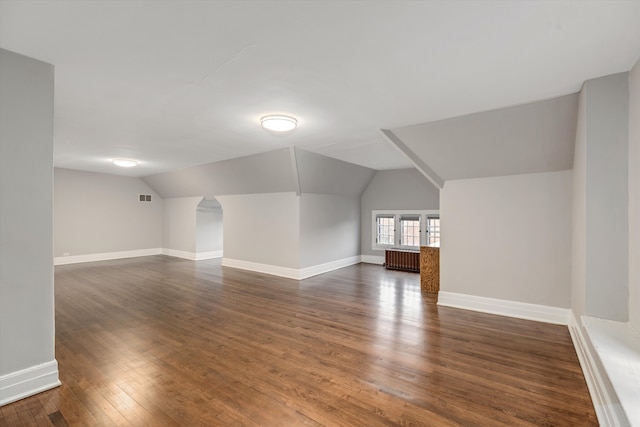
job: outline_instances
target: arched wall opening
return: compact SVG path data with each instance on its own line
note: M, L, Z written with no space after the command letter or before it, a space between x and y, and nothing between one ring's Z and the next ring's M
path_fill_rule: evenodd
M196 209L196 253L198 259L213 258L222 257L223 251L223 212L221 204L213 197L206 197L201 200Z

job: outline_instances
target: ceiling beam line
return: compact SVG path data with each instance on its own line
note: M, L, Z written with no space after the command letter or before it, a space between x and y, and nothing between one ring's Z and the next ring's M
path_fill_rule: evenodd
M439 189L442 189L445 181L432 169L398 137L389 129L380 129L379 132L383 139L407 157L410 162L431 182Z
M295 148L294 146L290 146L289 149L290 156L293 176L294 184L296 191L296 195L299 196L301 195L301 190L297 160Z

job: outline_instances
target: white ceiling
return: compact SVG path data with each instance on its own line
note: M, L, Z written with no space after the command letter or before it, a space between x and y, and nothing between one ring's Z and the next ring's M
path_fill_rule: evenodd
M20 1L0 1L0 47L56 65L54 162L57 167L141 176L293 146L375 169L405 168L411 164L379 136L378 129L404 127L578 92L584 80L630 69L640 54L640 1L533 1L334 1ZM300 127L289 136L274 136L261 130L258 118L269 113L286 113L298 118ZM138 168L123 170L109 164L113 157L135 158L142 162Z

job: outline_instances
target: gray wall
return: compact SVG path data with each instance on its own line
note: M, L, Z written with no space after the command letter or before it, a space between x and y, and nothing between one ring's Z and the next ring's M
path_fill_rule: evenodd
M576 131L576 137L573 170L572 197L572 309L578 319L585 312L586 260L586 242L587 232L586 207L587 181L586 177L587 167L587 118L586 91L584 85L579 97L579 104Z
M196 213L198 205L202 200L202 197L184 197L180 198L168 198L164 199L163 246L165 249L184 252L191 254L196 254Z
M389 170L377 171L361 196L360 232L361 236L361 251L362 255L384 256L384 251L372 250L372 210L439 210L439 190L428 180L415 169L401 169L399 170Z
M0 377L55 360L54 351L53 235L53 152L52 148L53 134L54 69L51 65L0 49L0 279Z
M54 225L54 255L59 258L67 252L70 256L158 248L162 247L163 200L139 178L55 168ZM138 194L152 194L152 202L138 202Z
M629 320L636 331L640 331L640 60L629 73L629 202Z
M443 291L527 303L566 308L570 308L571 276L571 193L572 171L557 172L447 181L441 192L440 212L441 216L440 287Z
M640 328L640 65L636 64L631 72L608 76L586 82L581 93L575 152L573 194L574 204L572 309L577 318L584 315L619 321L629 321L636 330Z
M216 203L217 206L211 206L207 204L208 200L204 200L197 206L196 217L196 253L223 251L223 212L220 205Z
M360 202L357 196L318 194L304 194L299 198L300 208L300 269L360 255L359 246L360 235L359 230Z
M162 202L157 219L149 223L142 221L145 227L161 225L158 237L163 240L157 246L165 249L167 254L188 257L204 252L223 251L227 259L298 269L340 260L359 255L360 235L360 195L374 174L373 170L304 151L279 150L269 153L205 165L165 174L137 179L65 170L57 171L58 212L56 250L57 255L99 252L115 252L139 248L118 246L124 238L139 235L119 226L114 230L107 227L98 228L94 222L121 224L112 212L120 212L128 219L133 217L122 196L125 190L136 188L136 192L153 193L154 199ZM211 210L205 205L213 191L220 202L230 204L223 222L221 209ZM295 189L297 178L304 197L298 196L293 191L265 193L261 192L273 188ZM157 198L147 183L167 195L197 194L193 196ZM84 201L94 196L91 192L102 198L104 203L84 205ZM251 188L255 189L256 194L241 194ZM90 244L101 248L86 248ZM328 227L322 233L320 226ZM92 232L94 228L105 233ZM118 235L123 230L124 237Z
M223 237L224 262L241 261L297 269L344 259L359 255L359 197L376 172L371 169L291 147L253 156L213 163L141 178L165 198L165 215L164 222L165 248L189 252L203 252L210 242L199 230L194 237L191 230L175 231L175 227L185 227L193 221L177 208L177 200L193 197L214 196L224 206ZM205 234L213 230L217 219L204 219L204 209L199 215L202 226L195 224L195 228L203 228L206 223L211 226ZM318 230L321 225L329 226L324 234ZM192 250L192 236L195 242Z
M299 267L300 253L300 208L298 198L295 193L270 193L267 194L233 195L215 196L222 206L224 214L224 240L223 245L224 259L228 259L296 269Z
M580 185L586 193L577 197L584 197L585 220L584 237L585 264L584 283L573 287L580 290L584 285L585 304L584 315L619 321L628 321L628 253L629 249L628 230L628 168L629 132L628 109L629 104L628 89L628 73L622 73L591 80L585 83L583 100L586 104L586 115L585 126L586 144L582 153L587 159L580 159L576 164L586 166L582 176L587 182Z
M305 194L298 196L294 193L271 193L273 194L231 195L215 197L222 205L224 216L223 227L224 233L223 250L225 259L296 269L310 267L359 255L359 199L354 196L318 194Z
M631 379L619 381L625 375L614 372L606 372L602 362L620 365L632 364L635 356L617 351L628 344L621 335L609 334L617 328L612 322L605 328L601 326L587 330L585 324L587 316L620 322L630 321L631 326L637 328L638 276L640 237L639 223L640 147L638 140L640 77L637 64L633 72L612 75L585 82L580 95L574 159L573 199L572 310L577 332L588 339L581 340L584 352L595 355L589 358L592 369L601 372L598 389L602 388L605 392L596 394L596 411L615 412L621 423L626 425L620 402L632 395L628 390L617 396L618 391L631 384ZM612 387L611 381L616 381L616 392Z
M629 271L630 249L633 245L629 240L630 227L638 221L629 218L630 198L628 180L633 170L628 168L630 164L629 113L629 77L626 72L587 81L580 96L574 165L573 200L573 254L572 309L577 318L584 315L619 321L627 321L630 306Z
M580 93L574 164L573 199L572 309L577 319L584 315L619 321L627 321L629 317L630 295L629 283L631 278L629 271L630 250L634 245L629 239L629 233L635 221L629 217L631 200L628 183L633 170L629 168L631 157L629 110L629 73L622 73L587 81Z

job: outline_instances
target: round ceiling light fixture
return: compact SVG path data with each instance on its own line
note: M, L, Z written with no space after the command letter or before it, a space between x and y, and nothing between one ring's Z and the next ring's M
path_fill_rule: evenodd
M126 167L124 168L132 167L136 166L138 163L137 161L129 159L113 159L113 164L114 164L120 167Z
M287 132L292 130L297 127L297 120L292 117L284 115L269 115L263 117L260 119L262 127L267 130L275 132Z

